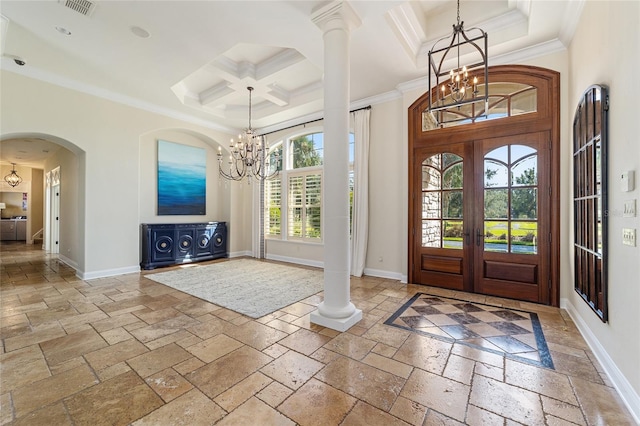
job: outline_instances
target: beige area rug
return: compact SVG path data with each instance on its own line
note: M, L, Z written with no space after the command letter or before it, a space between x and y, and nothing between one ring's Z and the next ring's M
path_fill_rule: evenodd
M249 259L238 259L207 265L194 265L181 269L145 275L145 277L212 303L254 318L259 318L319 292L323 290L323 270L313 270Z

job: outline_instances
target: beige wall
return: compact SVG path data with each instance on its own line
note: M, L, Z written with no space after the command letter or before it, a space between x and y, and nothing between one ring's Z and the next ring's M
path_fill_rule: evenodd
M406 194L406 184L408 173L403 156L406 145L406 133L403 129L404 114L402 100L398 99L372 106L370 124L369 183L369 235L367 255L365 266L365 273L406 280L406 257L402 254L407 252L406 226L407 211Z
M6 207L2 211L2 218L10 218L14 216L28 215L29 212L22 209L22 197L23 192L2 192L0 195L0 202L4 202Z
M203 135L202 140L227 143L231 136L220 131L134 108L19 75L3 70L1 100L3 106L2 117L2 138L37 134L60 144L75 153L75 163L69 158L52 159L47 165L46 172L57 165L61 165L62 214L67 222L61 224L60 253L76 267L80 276L87 278L110 275L138 270L139 252L140 196L150 179L155 179L155 175L141 175L142 165L148 158L142 159L140 145L142 136L164 129L180 129L189 134ZM231 238L232 244L244 245L246 239L242 234L247 227L231 225L239 234ZM229 206L243 213L245 190L234 199L241 207ZM244 246L231 250L247 250ZM147 222L150 217L146 213L144 218Z
M616 367L609 374L623 376L628 382L628 389L621 377L613 377L621 393L635 408L636 418L640 418L640 311L640 247L622 246L622 228L640 228L638 216L631 218L622 217L624 200L639 199L640 145L640 124L637 105L640 94L637 71L640 67L640 1L614 2L586 2L577 31L569 49L570 67L569 96L571 118L584 91L592 84L604 84L609 86L610 103L609 120L609 233L608 242L609 254L608 295L609 323L602 323L577 293L571 290L565 294L567 305L602 362ZM621 192L619 180L621 173L630 170L636 170L636 189L632 192ZM573 284L573 269L570 263L565 266L569 271L570 278L567 287ZM566 257L572 259L570 246Z

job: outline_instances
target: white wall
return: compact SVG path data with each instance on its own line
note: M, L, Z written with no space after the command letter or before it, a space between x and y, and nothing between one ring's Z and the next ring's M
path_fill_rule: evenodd
M78 203L70 207L66 202L73 197L66 195L62 207L65 216L73 220L66 229L77 235L61 235L61 252L77 269L80 277L89 278L139 270L139 225L142 220L139 202L141 194L140 180L156 179L155 174L141 176L141 137L163 129L182 129L185 133L203 135L202 140L226 143L231 138L229 134L162 115L152 113L2 70L2 137L30 134L41 134L73 150L77 157L77 165L61 164L63 188L75 188ZM246 237L242 235L247 226L229 226L241 234L230 236L233 250L246 250ZM234 208L244 214L246 191L241 191L240 196L231 199L237 201L239 207L228 206L229 212ZM76 173L73 179L67 174L75 168ZM146 212L144 220L151 220Z
M622 228L640 228L640 219L622 217L624 201L639 198L639 178L636 176L636 189L632 192L621 192L619 181L620 174L631 169L640 174L640 124L638 109L640 94L637 71L640 67L640 2L586 2L577 31L569 49L570 66L569 97L571 118L584 91L592 84L604 84L610 88L609 132L609 232L608 245L609 251L608 298L609 322L603 324L576 292L569 291L564 302L590 343L596 354L607 368L619 391L631 406L636 418L640 419L640 306L640 247L622 246ZM571 277L569 284L573 283L573 268L567 265ZM567 256L572 259L571 248Z

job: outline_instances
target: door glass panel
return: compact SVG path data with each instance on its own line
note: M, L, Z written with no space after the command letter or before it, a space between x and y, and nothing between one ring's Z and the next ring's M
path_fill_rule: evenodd
M519 188L511 190L511 219L537 219L537 188L527 188L525 189Z
M537 152L535 149L528 146L522 145L511 145L511 163L517 163L521 159Z
M524 221L520 222L513 221L511 224L511 253L532 254L537 254L537 243L538 237L537 222L528 222Z
M508 146L502 146L498 148L491 151L485 155L485 159L492 159L496 160L501 163L505 164L508 163L508 156L509 152L508 150Z
M492 252L508 252L508 222L496 221L484 221L484 250Z
M506 165L499 163L494 160L485 160L484 171L484 175L485 187L506 187L508 184L508 170Z
M443 193L443 207L442 214L443 218L457 218L462 219L463 215L463 207L462 203L463 197L462 189L458 191L448 191Z
M458 155L449 153L444 153L442 154L443 162L443 168L446 169L450 166L455 163L459 163L462 159Z
M441 214L440 191L437 192L427 192L423 193L423 202L422 215L423 219L437 218L441 218Z
M432 167L425 166L423 162L422 173L422 190L439 190L441 187L441 177L439 172L436 168Z
M487 120L503 118L537 112L537 88L523 83L507 82L489 82L489 111L486 115L484 103L472 103L454 106L438 111L434 114L428 112L427 110L423 111L422 126L422 131L428 131L444 127L450 127L474 123ZM479 96L483 96L482 88Z
M460 162L446 169L444 173L443 186L444 189L455 189L462 188L463 182L462 183L463 171L463 164Z
M484 215L485 219L508 219L508 189L486 189L484 198L485 206Z
M462 249L464 234L462 221L454 221L447 220L443 221L444 226L443 235L443 247L446 248L458 249Z
M537 92L534 87L530 87L517 94L513 95L511 98L511 114L512 116L529 113L531 112L535 112L537 108Z
M422 220L422 247L441 247L441 220Z
M508 109L508 103L506 99L502 99L495 97L490 96L489 103L490 107L489 112L487 119L494 119L507 117L509 116Z
M523 159L515 164L512 168L512 186L531 185L535 186L537 183L537 156L533 155Z
M502 146L487 153L484 159L484 217L485 223L484 230L485 250L490 251L529 254L537 254L537 245L538 191L537 185L538 179L537 153L535 149L524 145L515 145Z
M462 249L463 221L463 193L462 189L463 179L463 165L461 156L450 153L443 153L428 157L422 163L422 247L428 247ZM457 219L453 221L445 219Z

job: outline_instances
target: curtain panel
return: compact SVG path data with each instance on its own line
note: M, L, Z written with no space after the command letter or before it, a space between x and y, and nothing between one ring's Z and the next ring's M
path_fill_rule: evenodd
M355 145L354 172L354 188L352 214L352 226L350 246L350 274L357 277L362 277L365 267L368 238L368 222L369 210L368 197L369 193L368 189L369 159L370 115L370 109L362 109L352 113Z

